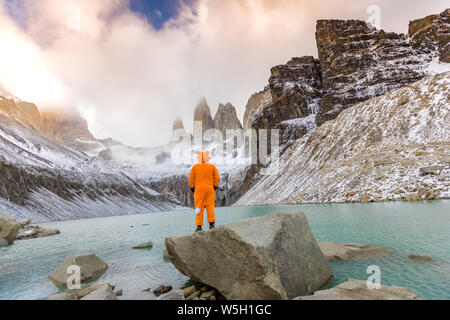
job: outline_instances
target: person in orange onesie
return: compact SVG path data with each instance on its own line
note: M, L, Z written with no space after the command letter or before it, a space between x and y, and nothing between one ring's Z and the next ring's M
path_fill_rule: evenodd
M220 177L216 167L208 161L210 160L209 152L197 152L199 162L192 167L189 177L189 185L191 190L194 194L194 203L196 210L196 224L197 228L196 231L202 231L204 209L206 208L207 212L207 218L211 230L215 227L215 215L214 211L215 207L215 197L216 191L219 185Z

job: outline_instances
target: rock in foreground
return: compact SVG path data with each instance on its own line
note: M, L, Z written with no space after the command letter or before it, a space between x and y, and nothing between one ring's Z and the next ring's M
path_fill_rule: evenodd
M328 242L320 242L319 245L322 251L325 256L329 261L338 260L348 260L367 259L384 256L393 250L391 248L381 247L363 244L338 243Z
M179 289L177 289L161 295L156 299L159 300L185 300L185 296L183 290Z
M113 290L113 287L109 284L104 284L97 289L91 292L85 296L80 299L82 300L117 300L117 297Z
M39 300L117 300L117 295L113 291L114 287L108 283L100 283L87 286L81 289L77 289L69 290L53 295L47 297Z
M403 287L389 286L381 286L380 289L368 289L366 281L362 280L349 279L349 280L331 289L318 291L313 295L294 298L294 300L409 300L420 299L411 291Z
M205 284L216 289L227 299L291 299L298 296L311 294L326 285L332 277L331 267L322 252L310 229L306 218L302 212L296 213L278 213L220 226L211 231L205 231L183 236L166 238L166 246L174 266L181 272L197 282Z
M85 282L99 277L107 270L108 266L105 262L100 259L94 254L78 254L70 257L65 260L63 264L50 275L49 278L55 285L60 286L66 286L67 280L72 273L68 273L67 270L69 266L75 265L80 267L81 275L81 282Z

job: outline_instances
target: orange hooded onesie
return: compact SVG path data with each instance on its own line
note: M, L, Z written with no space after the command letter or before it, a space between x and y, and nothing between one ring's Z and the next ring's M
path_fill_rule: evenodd
M216 166L209 163L209 152L196 152L200 162L196 164L192 167L189 177L189 185L191 189L195 187L194 196L194 202L196 210L196 226L203 226L203 216L205 207L207 211L207 219L209 223L215 222L215 215L214 211L215 205L215 190L219 185L220 178Z

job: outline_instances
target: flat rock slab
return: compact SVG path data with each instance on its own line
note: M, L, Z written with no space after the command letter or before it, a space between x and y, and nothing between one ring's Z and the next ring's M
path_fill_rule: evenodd
M302 211L294 213L277 213L220 226L210 231L204 231L182 236L166 238L166 248L173 264L181 272L195 281L216 289L227 299L291 299L300 295L308 295L328 284L332 277L330 265L323 254L309 227L307 220Z
M384 256L394 249L389 248L369 245L363 244L341 243L325 242L319 242L319 245L322 251L325 256L329 261L338 260L350 260L367 259Z
M46 237L60 234L60 231L57 229L45 229L38 226L30 226L26 226L21 228L16 238L16 240L24 240L36 238Z
M151 241L147 242L145 242L137 245L131 248L134 249L139 249L152 248L153 246L153 242Z
M96 294L91 296L91 298L95 297L99 298L101 296L106 297L104 298L112 297L109 292L109 289L113 290L113 286L107 283L97 283L99 284L94 284L86 286L81 289L75 289L69 290L53 295L47 297L40 300L80 300L99 289L101 289L100 291L96 292ZM100 300L109 300L107 299L97 299ZM92 300L94 299L89 299Z
M113 290L113 287L109 284L105 284L94 290L80 299L81 300L117 300L117 297Z
M78 254L69 257L64 261L62 265L55 270L49 277L49 278L55 285L60 286L66 286L68 278L73 274L67 272L69 266L79 266L80 270L81 282L89 281L99 277L107 270L108 266L105 262L100 259L94 254Z
M382 286L378 289L369 289L365 280L361 280L349 279L349 280L331 289L317 291L314 295L298 297L293 300L411 300L420 299L411 291L403 287L391 286Z

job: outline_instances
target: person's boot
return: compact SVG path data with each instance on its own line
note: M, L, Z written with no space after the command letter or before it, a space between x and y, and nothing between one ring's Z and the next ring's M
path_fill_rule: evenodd
M197 226L197 229L194 231L197 232L202 231L202 226Z
M211 222L213 223L209 223L209 228L210 230L215 228L215 222Z

